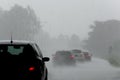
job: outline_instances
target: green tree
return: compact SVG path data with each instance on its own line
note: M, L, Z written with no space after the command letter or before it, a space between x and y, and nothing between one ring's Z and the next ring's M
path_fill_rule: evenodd
M34 10L29 7L29 6L25 8L22 7L22 6L15 4L17 5L14 5L11 9L7 11L3 11L3 13L1 17L0 18L0 39L10 39L11 34L12 32L13 38L13 39L26 40L33 40L34 38L35 32L36 34L39 30L40 26L40 22L36 15L35 14Z
M116 20L110 20L106 21L95 21L94 25L92 25L90 26L92 30L93 31L89 32L89 37L87 41L86 39L86 45L85 47L92 52L95 56L105 58L107 57L109 47L111 46L114 41L120 40L120 35L119 37L120 31L120 21Z
M71 49L81 49L82 48L82 44L80 43L82 43L79 37L75 34L73 34L70 39L68 43L68 47Z

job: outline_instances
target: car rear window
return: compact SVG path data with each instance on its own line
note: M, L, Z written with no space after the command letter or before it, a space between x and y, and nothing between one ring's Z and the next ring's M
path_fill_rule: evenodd
M16 45L3 44L1 45L0 46L0 53L7 53L13 55L19 55L23 53L27 55L32 55L30 54L36 53L33 55L36 55L37 54L33 47L31 45L23 44L16 44L18 45L14 44Z
M81 50L72 50L73 53L81 53Z
M8 46L7 52L8 52L13 55L20 55L18 54L23 53L23 50L25 46L20 46L16 48L15 46Z
M71 55L71 52L67 51L60 51L56 53L56 55L67 56Z

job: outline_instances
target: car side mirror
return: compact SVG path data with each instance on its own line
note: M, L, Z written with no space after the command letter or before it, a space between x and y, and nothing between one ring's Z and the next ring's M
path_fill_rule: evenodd
M51 59L48 57L44 57L43 56L42 61L47 62Z

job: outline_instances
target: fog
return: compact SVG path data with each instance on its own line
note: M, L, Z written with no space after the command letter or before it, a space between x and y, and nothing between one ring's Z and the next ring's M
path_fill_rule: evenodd
M46 64L50 67L48 67L49 71L49 79L52 80L119 80L120 78L119 76L120 72L120 68L116 68L110 65L107 61L97 58L93 58L91 62L79 63L74 67L69 66L68 68L68 66L60 67L54 67L53 68L52 63Z
M40 25L44 26L43 29L47 32L53 37L57 37L59 34L63 34L71 36L71 35L75 33L76 34L82 39L84 39L88 38L89 26L91 23L92 25L95 20L105 21L106 20L115 19L119 20L120 18L119 19L120 9L119 11L120 4L119 6L120 2L119 0L88 0L90 1L86 0L62 0L58 1L54 0L19 0L0 0L0 5L3 9L7 10L11 8L15 4L19 4L23 6L24 7L28 6L28 5L32 7L34 10L37 16L39 17L42 24Z
M119 13L120 15L119 7L120 1L118 0L95 0L91 1L85 0L73 0L75 1L69 0L64 0L59 1L53 0L49 1L47 0L41 1L43 0L36 1L38 0L29 0L31 1L25 0L0 0L1 7L0 8L0 40L4 40L8 39L10 40L12 35L13 40L24 40L35 41L39 46L43 54L43 56L47 56L50 57L50 61L46 63L46 64L48 68L49 76L49 80L119 80L120 69L119 60L120 62L119 49L117 46L112 53L111 50L111 46L114 46L114 43L120 40L120 35L119 37L120 31L120 22ZM89 62L79 63L74 67L69 66L69 67L63 66L65 67L54 67L52 61L52 56L56 51L63 50L71 50L73 49L78 49L88 51L92 54L92 61ZM118 46L120 45L119 43Z
M108 53L108 49L109 45L113 39L119 39L119 36L113 37L107 37L113 35L111 36L118 35L119 33L119 29L115 28L113 31L112 27L116 26L118 27L119 25L119 13L120 13L119 9L119 5L120 1L118 0L95 0L91 1L81 0L73 0L75 1L69 0L70 1L64 0L59 1L53 0L50 1L46 0L45 1L39 0L40 1L34 0L27 1L21 0L11 0L13 1L5 0L0 0L1 8L0 12L1 16L1 27L0 31L3 38L0 39L9 39L11 34L12 34L14 39L33 40L36 40L45 54L53 53L57 50L66 49L81 48L85 48L90 50L90 52L97 56L106 58L106 56ZM91 28L91 26L95 27L100 26L104 23L106 23L102 29L96 28ZM16 4L20 6L17 7L13 6ZM76 36L76 41L75 39L73 36ZM95 35L91 35L92 32ZM100 44L97 46L98 42ZM104 27L105 27L107 28L105 30ZM104 31L103 30L106 32L102 33L102 32ZM97 23L101 23L100 25ZM101 35L98 34L102 34L102 38ZM109 32L110 34L107 33ZM99 37L94 37L97 36ZM35 35L35 39L34 38Z

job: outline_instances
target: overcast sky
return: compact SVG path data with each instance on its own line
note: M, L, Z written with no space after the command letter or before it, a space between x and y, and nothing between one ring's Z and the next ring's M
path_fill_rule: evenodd
M69 36L73 34L77 34L82 39L83 39L87 38L87 34L89 31L89 25L93 24L95 20L100 20L100 21L104 20L115 19L120 19L120 0L0 0L0 6L5 9L10 9L10 7L14 5L16 3L21 5L25 7L28 5L30 5L35 11L37 15L42 23L43 29L47 32L53 37L55 37L61 34L69 35Z

